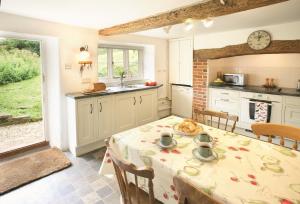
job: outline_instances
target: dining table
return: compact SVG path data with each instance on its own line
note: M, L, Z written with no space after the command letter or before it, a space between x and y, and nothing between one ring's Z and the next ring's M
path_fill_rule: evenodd
M121 156L125 160L139 167L145 166L153 168L155 176L153 180L155 198L164 203L169 204L177 203L179 198L173 183L173 177L178 174L184 179L203 191L221 203L236 204L300 204L300 152L291 149L252 138L205 125L199 123L205 132L213 138L213 151L217 155L216 159L209 161L200 160L195 157L192 151L199 147L194 141L194 137L181 135L174 133L173 126L183 121L184 117L170 116L165 118L122 132L113 135L110 139L110 147ZM171 149L162 149L157 143L157 139L160 139L161 134L166 132L173 133L173 138L177 141L177 145ZM113 175L114 171L110 155L106 153L99 172L102 175Z

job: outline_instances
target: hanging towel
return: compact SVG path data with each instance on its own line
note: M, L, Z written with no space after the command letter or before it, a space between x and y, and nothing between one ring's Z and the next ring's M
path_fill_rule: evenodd
M271 107L272 102L268 101L258 100L252 99L248 102L250 102L249 107L249 113L250 119L254 120L257 122L270 122L272 106Z

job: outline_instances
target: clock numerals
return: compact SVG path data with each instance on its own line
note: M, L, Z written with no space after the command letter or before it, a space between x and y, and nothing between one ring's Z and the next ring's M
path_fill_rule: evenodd
M250 35L247 42L250 48L254 49L255 50L261 50L269 46L269 45L271 41L271 37L269 33L265 31L259 30L261 31L256 31L250 34Z

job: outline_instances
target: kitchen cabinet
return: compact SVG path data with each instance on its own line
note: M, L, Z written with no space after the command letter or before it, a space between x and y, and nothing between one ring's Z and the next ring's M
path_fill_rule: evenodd
M113 134L151 122L157 119L158 110L157 107L157 89L150 89L152 90L137 91L97 97L92 97L80 99L68 98L67 97L68 125L69 149L73 154L77 156L101 147L105 145L104 140Z
M137 107L136 114L137 122L137 126L145 124L150 122L156 120L157 116L157 110L158 112L157 105L157 96L156 91L142 91L136 93L137 104L136 109Z
M136 95L135 93L126 93L118 95L115 98L115 129L115 133L135 127L136 119L136 110L135 112L136 107L135 107L137 102Z
M171 40L169 42L169 83L176 84L192 85L192 81L193 59L193 39L191 38L181 38L183 39L179 39Z
M300 98L298 97L293 97L287 96L284 98L283 119L283 123L289 125L300 127Z
M78 144L80 145L84 145L92 141L95 141L97 137L97 131L95 131L94 126L97 122L97 117L95 113L95 105L93 100L86 99L78 101L77 105L78 123Z
M113 128L113 119L112 115L113 111L113 97L111 96L106 96L104 97L99 97L96 99L97 103L97 108L98 114L95 115L99 118L97 118L94 120L96 129L97 133L98 134L97 139L105 139L111 136Z
M227 112L227 113L232 115L236 115L240 116L240 98L239 93L238 91L234 91L217 89L209 89L210 102L210 109L221 112Z

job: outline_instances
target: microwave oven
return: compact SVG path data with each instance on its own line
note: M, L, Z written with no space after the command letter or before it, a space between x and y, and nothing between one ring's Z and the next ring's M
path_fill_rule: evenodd
M223 79L224 83L228 85L243 86L247 85L246 84L246 75L244 74L224 74Z

